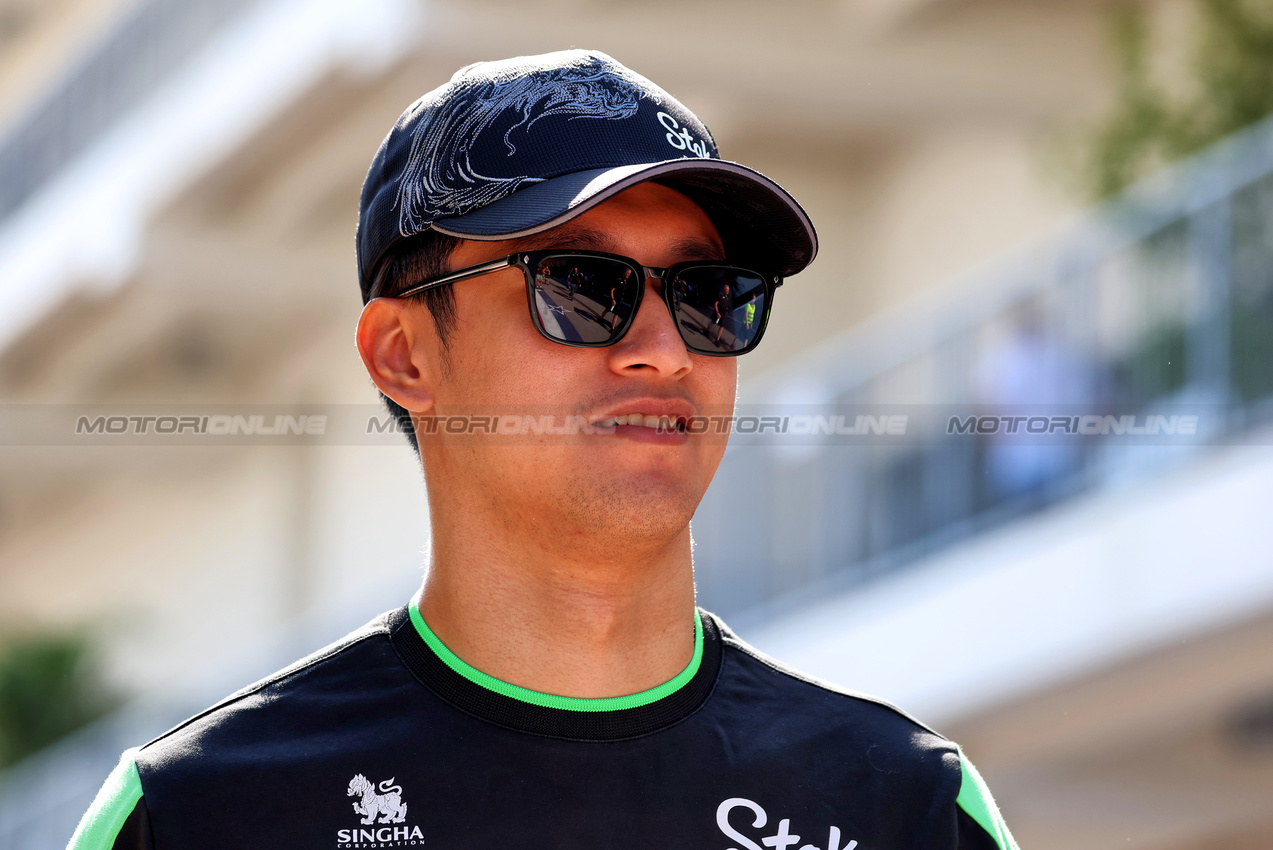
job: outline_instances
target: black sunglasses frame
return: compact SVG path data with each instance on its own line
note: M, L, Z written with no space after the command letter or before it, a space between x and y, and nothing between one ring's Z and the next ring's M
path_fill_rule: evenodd
M567 249L552 249L517 253L457 270L448 274L418 283L390 297L404 298L474 277L512 267L521 268L525 279L529 311L534 325L540 334L555 343L579 348L603 348L616 344L626 335L640 309L646 288L644 283L651 278L662 281L662 298L687 349L702 356L727 357L739 356L754 350L763 337L776 289L783 284L782 276L761 274L755 270L716 261L692 261L679 263L667 268L645 267L630 257L598 251ZM550 334L543 325L535 305L535 271L545 260L559 257L579 257L611 260L626 266L634 272L637 289L631 314L614 330L612 338L599 342L585 342L564 340ZM733 270L760 279L765 289L764 307L755 336L746 347L735 351L706 351L695 347L686 339L676 315L674 297L675 283L681 273L693 268L712 268Z

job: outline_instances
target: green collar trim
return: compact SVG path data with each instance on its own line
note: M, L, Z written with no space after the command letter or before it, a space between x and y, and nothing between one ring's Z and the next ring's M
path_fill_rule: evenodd
M419 611L417 602L414 598L408 607L411 620L417 632L432 652L453 671L479 686L509 698L542 707L581 712L607 712L641 707L669 696L691 681L699 669L702 660L704 640L702 621L699 612L695 609L695 638L693 655L688 665L672 679L651 689L626 696L599 698L580 698L561 696L534 691L495 678L469 665L449 650L427 625Z

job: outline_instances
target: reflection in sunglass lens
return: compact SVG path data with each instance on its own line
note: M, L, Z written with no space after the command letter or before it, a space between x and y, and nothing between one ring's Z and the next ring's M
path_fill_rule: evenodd
M625 263L603 258L575 255L554 255L540 259L533 271L535 309L541 325L550 336L563 342L589 344L607 343L623 331L633 313L642 282L639 275Z
M705 353L730 353L747 349L757 338L764 320L766 292L764 281L759 275L745 270L723 266L708 266L684 269L673 282L673 298L676 320L683 338L691 349Z

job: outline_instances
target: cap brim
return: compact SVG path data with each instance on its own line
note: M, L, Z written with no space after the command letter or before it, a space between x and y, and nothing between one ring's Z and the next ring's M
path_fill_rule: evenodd
M714 222L732 258L739 255L783 276L793 275L808 266L817 253L817 236L809 217L792 196L774 181L740 164L719 159L682 159L581 171L538 182L465 215L435 220L431 228L446 234L467 239L491 241L525 237L556 227L638 183L653 181L675 188L694 200Z

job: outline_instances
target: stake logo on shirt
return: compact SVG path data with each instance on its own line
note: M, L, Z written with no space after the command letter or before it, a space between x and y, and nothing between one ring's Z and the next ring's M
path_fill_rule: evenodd
M377 785L360 773L348 782L347 796L357 796L360 800L352 804L354 812L361 816L362 828L337 830L338 847L357 847L368 846L387 847L415 845L422 842L424 837L419 827L411 825L391 826L378 826L386 824L402 824L406 817L408 807L402 800L402 787L394 784L394 778L382 781Z
M766 826L769 817L766 812L757 802L744 798L730 798L723 801L717 809L717 824L721 831L745 850L764 850L761 845L737 831L730 821L730 814L736 807L750 810L753 816L751 827L758 830ZM800 845L801 837L791 832L791 822L789 818L782 818L778 824L774 835L761 838L761 842L767 847L784 850ZM837 826L830 826L828 836L826 850L855 850L859 843L853 839L841 845L841 831ZM807 844L800 846L800 850L823 850L815 845ZM729 850L739 850L736 846Z

